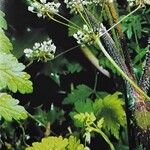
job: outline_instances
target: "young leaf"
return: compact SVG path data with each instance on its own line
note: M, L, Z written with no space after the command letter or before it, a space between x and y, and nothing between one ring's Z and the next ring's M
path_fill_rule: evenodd
M75 137L74 136L70 136L68 140L69 144L67 147L67 150L85 150L84 146L82 145L84 144L80 144L80 140L79 140Z
M40 107L36 108L36 111L34 117L41 122L46 125L49 121L52 125L56 120L62 121L63 120L64 112L65 111L61 110L58 108L54 106L52 106L50 107L52 108L47 111L41 109L41 105Z
M28 93L32 92L32 83L33 82L29 81L30 75L22 71L26 68L25 67L23 64L19 63L18 62L16 58L11 54L0 54L0 89L3 89L7 87L7 88L13 92L17 92L17 89L20 93L25 94L23 93Z
M96 116L99 118L104 118L103 128L108 131L110 131L118 140L119 136L119 132L120 126L125 126L126 122L125 117L125 112L123 108L124 103L121 98L119 98L120 93L118 92L117 92L112 95L109 95L104 98L105 99L100 99L96 100L93 106L95 111Z
M78 63L74 62L70 63L69 62L67 66L68 70L68 73L71 73L72 74L77 72L78 73L82 70L82 66Z
M90 112L88 113L93 112L93 102L89 99L88 98L85 102L83 101L77 101L75 104L75 110L79 113Z
M62 136L58 137L56 137L50 136L52 137L43 138L41 142L36 142L32 143L32 147L29 147L25 149L28 150L55 150L53 149L65 150L67 145L68 145L68 139L64 138L63 140Z
M65 99L64 98L63 104L73 104L78 101L84 101L91 95L92 91L92 89L87 86L82 84L83 85L78 85L76 90L75 88Z
M97 122L97 126L100 130L102 127L104 122L104 118L102 118L98 121Z
M6 93L1 93L0 96L0 117L3 117L5 120L10 121L13 119L18 120L22 119L26 119L27 117L27 113L23 106L18 105L19 101L18 100L13 98L9 95Z
M49 136L51 137L44 138L43 137L42 142L36 142L32 143L32 147L29 147L25 149L28 150L85 150L83 144L80 144L80 141L75 138L74 136L70 136L69 139L65 138L63 140L62 136L57 137Z

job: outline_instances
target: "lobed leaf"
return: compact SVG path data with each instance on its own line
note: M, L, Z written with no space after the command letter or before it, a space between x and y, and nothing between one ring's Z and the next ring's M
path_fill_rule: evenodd
M5 19L4 20L5 15L0 9L0 28L2 28L6 30L7 28L7 23Z
M83 85L78 85L76 90L75 88L65 99L64 98L63 104L73 104L78 101L85 101L92 93L92 89L87 86L82 84Z
M27 113L23 106L18 105L19 101L18 100L13 98L9 95L6 93L1 93L0 96L0 117L3 117L5 120L10 121L13 119L18 120L22 119L26 119L27 117Z
M119 136L119 132L120 126L125 126L126 122L125 116L125 112L123 108L124 103L121 98L119 98L120 93L118 92L117 92L112 95L109 95L104 98L105 99L100 99L96 100L93 106L94 108L95 113L98 118L104 118L103 128L108 131L110 131L112 135L114 135L118 140Z
M65 138L64 138L61 136L58 137L50 136L51 137L43 138L41 142L36 142L32 143L32 147L29 147L25 149L28 150L84 150L84 147L81 143L80 145L80 140L77 140L76 137L72 136L69 137L69 139Z
M15 57L11 54L0 54L0 90L6 88L7 88L13 92L15 92L14 93L18 91L23 94L32 92L32 82L29 80L30 76L30 75L22 71L26 68L25 67L22 63L19 63Z
M2 29L0 27L0 53L10 53L10 52L13 48L13 47L10 41L7 37Z

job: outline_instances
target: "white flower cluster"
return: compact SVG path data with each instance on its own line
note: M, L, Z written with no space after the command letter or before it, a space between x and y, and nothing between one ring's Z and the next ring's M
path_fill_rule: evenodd
M59 12L59 10L58 10L60 6L60 3L50 2L45 2L48 0L40 0L40 4L39 2L33 2L31 6L28 7L28 10L33 13L37 13L38 18L39 17L41 17L45 18L46 17L46 13L54 14Z
M139 5L141 2L143 7L144 6L146 5L144 4L150 5L150 0L127 0L129 4L130 8L131 7L135 5Z
M83 46L86 44L90 45L94 43L93 36L94 32L91 28L90 30L87 25L83 25L83 30L78 30L77 33L74 33L73 36L77 41L78 44L82 44L80 45Z
M64 0L64 3L66 3L66 7L69 8L70 8L70 13L74 13L73 12L77 13L79 11L83 11L84 10L84 6L86 6L92 4L92 1L86 0Z
M41 61L39 60L46 62L49 60L53 59L54 57L55 52L56 50L56 46L53 44L51 39L46 39L48 40L41 43L35 43L32 49L28 48L24 49L25 56L29 59L32 60L36 60Z
M93 3L98 4L99 4L101 0L92 0Z
M130 7L134 6L136 4L136 0L127 0L129 4Z

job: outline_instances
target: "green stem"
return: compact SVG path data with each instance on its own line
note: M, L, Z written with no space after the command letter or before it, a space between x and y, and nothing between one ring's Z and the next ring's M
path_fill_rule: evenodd
M113 28L119 24L124 20L134 13L135 12L140 8L141 8L141 3L140 1L140 5L134 10L124 17L110 28L106 31L108 32L113 29ZM101 36L105 34L105 32L101 35Z
M68 19L57 13L54 14L59 17L73 25L77 28L82 29L82 28Z
M98 82L98 78L99 72L96 72L94 84L93 93L96 93L97 84Z
M92 28L86 20L82 13L81 13L79 9L77 9L81 17L85 23L88 27L90 30Z
M71 26L65 23L58 20L54 18L47 12L48 13L46 13L49 18L54 21L65 26L69 27L73 29L78 30L78 28L73 26Z
M78 46L75 46L61 53L60 53L53 58L52 60L56 59L61 56L75 49L79 47L81 45L76 45Z
M33 60L29 62L26 66L26 68L27 68L32 65L33 61Z
M27 111L28 117L29 117L34 120L34 121L38 123L42 126L46 128L46 126L40 121L33 116L29 113Z
M92 131L94 131L98 133L103 137L110 147L111 150L115 150L114 146L113 145L105 133L99 129L95 128L92 128Z
M137 84L133 82L133 80L128 77L116 63L112 58L107 52L100 41L98 37L95 37L95 40L97 44L102 51L103 53L112 64L122 76L122 77L128 81L137 91L138 92L148 100L150 100L150 98L144 91L139 88Z

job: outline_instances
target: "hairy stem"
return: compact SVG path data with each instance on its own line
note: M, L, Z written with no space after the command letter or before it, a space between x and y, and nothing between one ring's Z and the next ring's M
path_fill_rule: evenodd
M95 37L95 40L97 44L102 51L103 53L112 64L122 76L125 80L126 80L134 87L136 91L146 98L148 100L150 100L150 98L144 91L139 88L137 84L133 82L133 80L128 77L124 72L116 63L108 53L105 49L101 42L100 41L98 37Z

